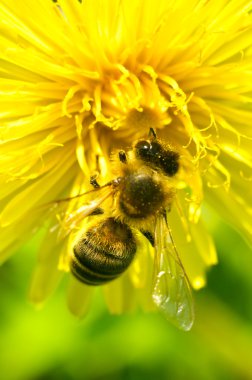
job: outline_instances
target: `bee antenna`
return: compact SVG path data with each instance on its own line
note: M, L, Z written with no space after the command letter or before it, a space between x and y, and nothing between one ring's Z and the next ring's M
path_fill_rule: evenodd
M155 130L151 127L149 131L149 137L154 139L154 141L157 137Z

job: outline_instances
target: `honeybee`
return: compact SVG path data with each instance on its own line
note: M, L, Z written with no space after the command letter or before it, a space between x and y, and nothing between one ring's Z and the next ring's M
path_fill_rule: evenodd
M149 240L155 251L153 277L152 299L158 308L170 320L183 330L189 330L193 324L194 316L194 311L190 284L175 246L167 219L167 215L172 205L175 194L174 179L180 168L180 154L164 141L158 139L154 130L150 128L149 139L138 140L129 151L120 150L116 158L119 175L111 181L101 186L99 184L96 177L91 177L90 182L94 189L87 193L99 194L89 202L67 216L65 222L69 231L87 216L100 215L94 217L94 221L84 232L80 231L78 238L74 244L70 260L70 269L73 275L80 281L89 285L102 285L120 276L130 265L134 259L137 249L136 229ZM109 198L112 203L111 210L105 211L102 207ZM79 193L78 197L84 195Z

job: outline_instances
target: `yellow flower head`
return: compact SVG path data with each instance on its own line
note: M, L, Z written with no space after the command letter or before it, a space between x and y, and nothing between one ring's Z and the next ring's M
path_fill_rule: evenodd
M111 155L114 151L113 161L118 161L118 151L123 150L132 161L132 146L139 140L148 139L149 131L155 131L159 140L180 154L180 171L170 181L174 193L167 215L171 235L191 285L197 289L205 284L205 268L217 262L214 245L202 222L201 209L203 201L209 202L221 215L251 241L251 198L252 78L252 3L247 0L210 0L175 1L125 0L91 1L61 0L56 3L49 0L25 0L19 4L13 0L2 0L0 6L1 33L0 40L0 131L1 145L0 188L1 206L0 257L2 262L41 226L45 233L31 287L30 296L34 302L42 302L53 290L64 271L69 271L69 262L76 235L99 215L83 218L83 209L99 198L107 216L117 212L110 196L110 186L87 194L87 198L75 196L91 189L89 182L90 176L99 174L98 182L103 185L118 177L118 166L111 163ZM136 256L126 273L102 288L109 308L114 313L132 309L139 304L146 309L152 308L150 293L153 268L153 250L148 240L133 226L138 248ZM71 276L67 303L74 314L81 315L85 313L93 288L82 284ZM68 202L56 202L65 197L71 198ZM72 226L72 214L76 217Z

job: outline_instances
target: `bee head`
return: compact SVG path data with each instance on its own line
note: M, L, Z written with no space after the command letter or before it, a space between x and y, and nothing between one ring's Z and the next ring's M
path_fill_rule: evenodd
M170 177L174 176L178 172L179 166L179 154L175 151L170 148L166 147L160 140L155 139L154 141L148 140L139 140L136 144L134 148L135 154L137 158L141 160L146 164L152 166L154 169L157 168L162 170L164 174Z

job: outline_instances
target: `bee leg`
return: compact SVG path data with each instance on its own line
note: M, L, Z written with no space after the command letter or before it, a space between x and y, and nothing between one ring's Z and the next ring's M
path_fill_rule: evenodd
M91 216L104 214L104 210L101 208L99 207L95 209L90 215Z
M90 177L90 184L95 188L99 188L100 186L98 182L97 181L97 175L94 175Z
M120 162L125 163L126 165L127 161L127 157L125 151L121 150L120 150L118 154L118 155Z
M152 246L153 248L155 244L155 243L153 234L149 231L140 230L140 231L148 240Z
M99 175L94 175L90 177L90 183L96 190L96 188L100 188L100 186L98 182L97 181L97 176ZM104 210L101 208L99 207L95 209L90 215L90 216L99 215L104 213Z
M149 131L149 138L150 138L154 140L158 137L157 136L155 130L151 127Z

